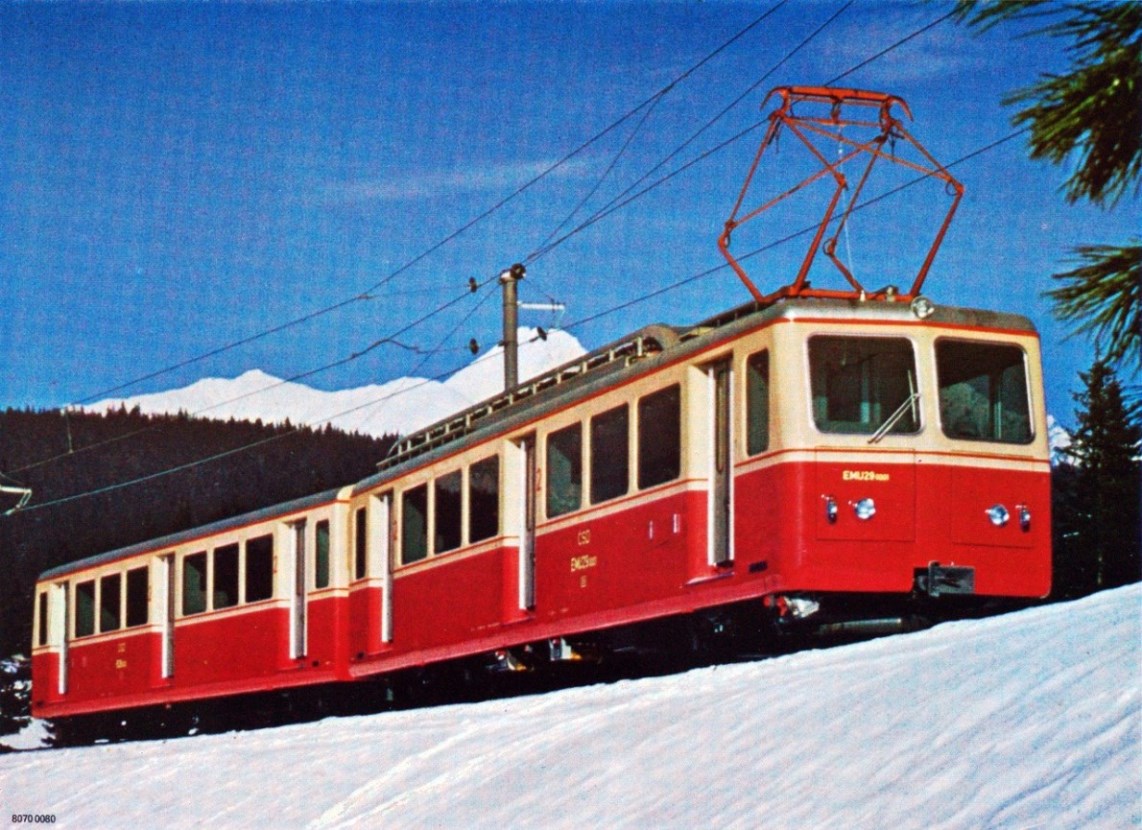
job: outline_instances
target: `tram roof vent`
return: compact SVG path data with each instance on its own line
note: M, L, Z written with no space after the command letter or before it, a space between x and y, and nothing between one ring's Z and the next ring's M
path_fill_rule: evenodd
M650 325L628 336L559 366L445 419L398 440L384 459L377 464L378 470L385 470L467 435L490 418L503 412L546 391L590 375L607 367L624 366L667 349L679 342L679 335L673 328L663 325Z

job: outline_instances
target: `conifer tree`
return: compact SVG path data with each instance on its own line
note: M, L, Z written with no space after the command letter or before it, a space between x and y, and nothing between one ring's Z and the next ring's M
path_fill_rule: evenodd
M26 662L13 659L0 659L0 737L18 732L30 722L29 705L30 686ZM6 749L0 739L0 753Z
M1041 74L1036 84L1008 95L1003 103L1020 107L1012 122L1028 127L1030 156L1059 165L1074 161L1062 191L1069 203L1082 199L1110 211L1123 197L1137 199L1142 166L1142 2L1099 2L1092 0L1050 5L1043 0L958 0L956 11L960 19L981 30L1010 19L1034 20L1042 25L1035 33L1065 40L1071 63L1064 73ZM1057 315L1075 326L1075 331L1090 334L1108 359L1135 371L1142 368L1142 349L1139 342L1142 274L1142 239L1134 238L1109 243L1076 245L1071 252L1079 267L1052 275L1057 286L1045 293L1054 301Z
M1070 530L1074 542L1067 547L1087 558L1088 589L1097 590L1142 580L1140 501L1142 494L1142 428L1137 407L1131 407L1125 402L1121 385L1109 361L1101 357L1087 373L1080 374L1085 389L1073 396L1081 408L1076 413L1078 426L1067 454L1074 460L1073 491L1055 521Z

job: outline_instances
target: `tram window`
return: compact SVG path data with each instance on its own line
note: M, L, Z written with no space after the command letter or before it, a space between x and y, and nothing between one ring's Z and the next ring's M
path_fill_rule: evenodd
M273 562L274 556L272 535L263 535L246 541L245 602L253 602L271 598L273 594Z
M355 535L354 579L361 579L365 577L367 572L367 543L368 535L367 508L361 507L356 510Z
M888 424L890 433L913 433L919 431L915 364L912 346L906 338L818 336L809 340L809 350L814 422L822 432L844 434L874 434Z
M1032 440L1027 377L1024 351L1016 345L943 340L936 343L937 368L941 422L944 433L950 438L1024 444Z
M234 543L216 548L213 552L213 574L212 609L218 609L230 607L238 604L239 568L239 544Z
M471 465L469 469L469 524L469 543L475 543L496 536L499 532L499 456L493 456Z
M113 574L100 578L99 628L100 632L114 631L120 629L121 595L121 574Z
M402 563L407 564L425 559L427 555L427 525L428 497L427 484L423 484L405 491L402 495L401 527L401 545Z
M330 526L328 520L320 520L315 527L315 587L319 589L328 587L330 583Z
M547 441L547 489L546 508L548 517L555 517L579 509L582 497L582 426L577 423L548 435Z
M769 355L767 351L762 351L749 357L746 366L747 449L748 455L755 455L767 449L769 441Z
M128 571L126 575L126 627L134 627L146 624L148 620L149 573L147 567L140 567Z
M75 628L74 633L77 638L93 634L95 630L95 585L94 580L77 583L75 590L76 607L75 612Z
M681 406L680 385L675 385L639 399L638 408L638 487L644 489L676 479L680 474L681 444Z
M38 625L37 645L44 646L48 644L48 596L46 592L40 592L37 597Z
M200 613L206 611L206 552L200 552L185 557L183 561L182 588L182 611L183 615Z
M590 422L590 452L591 456L590 497L592 505L626 494L629 483L629 410L625 404L592 418Z
M462 522L461 504L462 500L462 473L459 470L439 477L434 481L434 529L434 553L440 553L456 549L461 546Z

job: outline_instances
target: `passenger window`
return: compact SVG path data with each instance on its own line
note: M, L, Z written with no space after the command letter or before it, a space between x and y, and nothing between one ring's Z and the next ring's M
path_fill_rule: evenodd
M273 594L273 535L263 535L246 541L245 602L253 602L271 598Z
M126 580L126 627L134 627L147 624L148 620L149 569L145 566L127 571Z
M681 408L680 385L675 385L640 399L638 406L638 487L644 489L676 479L680 474L681 444Z
M40 592L37 599L38 623L38 629L37 644L44 647L48 642L48 597L46 592Z
M592 418L590 424L591 455L590 498L592 505L626 494L629 482L629 410L625 404Z
M330 583L330 526L328 520L322 520L316 523L315 530L315 587L319 589L327 587Z
M826 433L874 435L886 429L891 433L915 433L920 429L914 356L911 344L906 338L819 336L809 340L810 371L813 401L813 417L817 428Z
M355 538L355 552L354 579L361 579L365 577L367 572L367 545L368 535L367 508L363 507L356 510Z
M582 431L581 424L575 424L548 435L547 441L547 489L546 508L548 517L555 517L580 509L582 497Z
M427 558L427 525L428 495L427 484L423 484L403 492L402 497L402 509L401 514L402 526L401 541L402 563L409 564Z
M747 449L749 455L759 454L768 448L769 430L769 356L767 351L763 351L749 357L746 366Z
M120 629L121 595L121 574L113 574L100 578L100 602L99 627L100 633Z
M469 469L469 544L495 537L499 532L499 456L493 456L473 464Z
M976 440L1015 444L1029 443L1032 439L1028 389L1023 349L1015 345L941 340L936 343L936 351L941 423L944 434L953 439Z
M189 615L204 612L206 608L206 552L200 552L185 557L183 561L182 588L182 615Z
M212 609L218 609L230 607L238 605L239 567L239 544L234 543L217 548L213 552L213 584Z
M459 548L461 544L462 522L461 508L462 494L462 473L459 470L437 478L434 483L434 521L435 527L434 552L439 553Z
M75 636L80 637L91 635L95 630L95 584L93 580L79 583L76 587Z

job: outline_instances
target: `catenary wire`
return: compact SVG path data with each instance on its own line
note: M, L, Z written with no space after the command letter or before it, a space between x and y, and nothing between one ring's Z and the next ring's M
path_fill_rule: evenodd
M593 217L561 239L556 241L553 246L559 244L567 238L624 206L665 181L675 176L725 147L757 129L760 123L751 126L715 146L676 170L668 174L632 196L620 204L613 206L602 215ZM277 439L294 433L290 432L279 436L275 436L207 458L188 463L167 471L162 471L121 484L113 485L86 493L79 494L24 508L23 512L33 509L37 509L83 497L87 495L94 495L123 486L127 486L192 467L198 464L208 463L219 458L228 456L247 449L251 449ZM562 327L565 331L577 328L602 317L633 306L652 298L676 289L711 275L729 266L722 264L662 288L584 318ZM831 83L850 74L860 68L867 65L874 60L887 54L915 37L947 19L953 15L947 14L940 18L911 33L880 52L831 79L828 83ZM1024 128L1013 132L946 165L947 168L953 167L992 149L1027 132L1029 128ZM813 225L793 233L742 256L738 259L745 260L805 234L818 227ZM869 206L902 190L912 186L930 177L930 173L913 180L866 201L855 207L854 212ZM381 345L390 338L386 338L375 342L362 351L342 360L321 369L314 370L295 377L304 377L327 368L338 365L361 356ZM381 401L373 401L361 405L352 409L318 420L317 423L323 423ZM644 105L640 105L618 121L596 136L591 143L623 122L632 114L640 109ZM526 185L523 185L524 189L550 173L555 168L552 167L542 173ZM49 459L43 462L9 471L10 472L20 472L35 466L39 466L53 459ZM591 142L582 145L563 158L567 161ZM424 383L446 377L453 372L447 372L428 379ZM498 203L501 205L520 193L522 188ZM473 365L483 360L488 356L484 356L467 365ZM293 432L305 429L307 425L297 427ZM380 284L371 288L365 293L376 289ZM386 280L399 273L401 268ZM447 305L453 304L461 298L458 298ZM345 303L354 301L359 298L355 298ZM388 396L380 400L388 400ZM488 280L481 285L487 285ZM847 8L851 3L843 7ZM417 384L414 388L423 384ZM831 22L832 18L825 23ZM113 441L118 439L109 439Z
M636 188L677 156L751 94L780 68L841 16L856 0L849 0L786 54L732 101L706 122L679 146L575 228L553 241L549 241L531 253L525 262L529 264L541 258L552 250L605 217L645 195L707 157L751 133L765 122L759 122L718 145L674 171L656 180L650 185L629 196Z
M715 274L730 267L728 263L722 263L673 283L567 324L561 328L567 331L581 327L598 319L608 316ZM736 258L740 261L745 261L816 230L821 226L815 222ZM1014 131L945 165L949 169L996 148L1030 131L1029 126ZM856 213L932 177L930 173L915 178L856 205L850 213Z
M438 353L438 349L426 350L401 342L398 338L422 323L455 305L473 293L468 290L437 307L391 335L375 340L364 348L338 360L279 380L273 384L226 399L188 413L191 418L210 411L268 391L356 361L384 345L393 345L425 356L424 360ZM161 424L135 430L56 455L6 471L0 471L0 475L25 472L64 459L160 429ZM481 290L496 278L492 277L477 285ZM486 294L476 307L480 307L490 294Z
M270 328L227 343L198 355L94 393L72 402L68 406L81 405L115 393L141 383L200 362L316 319L356 303L373 299L372 294L444 247L567 164L586 149L604 138L667 91L762 22L766 17L789 0L780 1L706 56L663 89L656 92L550 165L506 196L493 204L363 291L355 295Z

